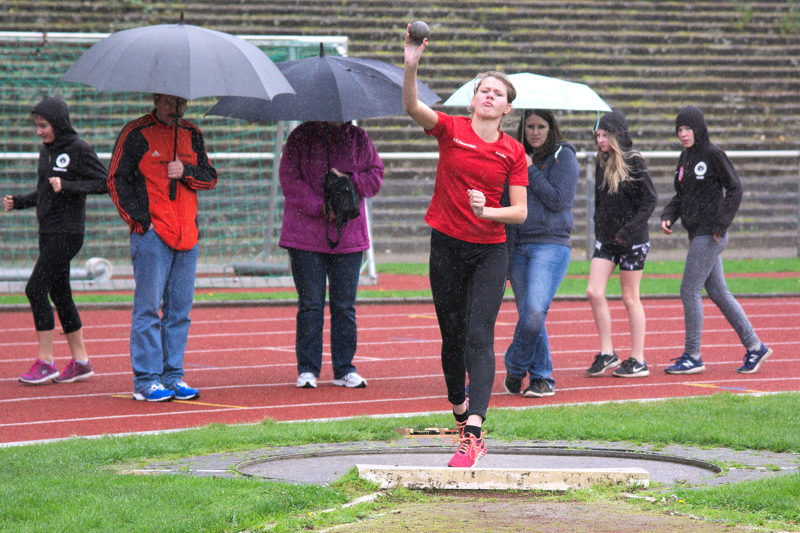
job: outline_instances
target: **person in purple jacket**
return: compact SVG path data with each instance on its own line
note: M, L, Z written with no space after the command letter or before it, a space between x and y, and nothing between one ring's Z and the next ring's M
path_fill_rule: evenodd
M298 296L298 309L296 319L296 350L298 377L295 385L299 388L316 388L322 365L323 325L327 282L330 293L329 302L331 318L331 352L335 386L362 388L368 384L356 371L353 361L357 345L357 333L355 303L363 253L370 245L364 200L377 194L382 184L384 167L373 144L364 130L349 123L312 121L301 124L289 135L280 162L279 173L284 199L284 213L279 245L288 250L292 274ZM330 172L351 177L359 198L360 214L344 224L339 235L335 214L327 208L323 193L324 176Z

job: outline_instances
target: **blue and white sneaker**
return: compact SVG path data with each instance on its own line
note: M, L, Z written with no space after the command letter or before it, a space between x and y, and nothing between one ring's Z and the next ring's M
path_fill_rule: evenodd
M672 359L674 361L678 361L673 365L664 369L667 374L694 374L703 372L705 369L701 357L694 358L690 355L684 352L680 357Z
M154 402L170 401L175 398L175 392L167 389L160 383L154 383L145 392L134 392L132 395L133 400Z
M736 370L738 373L749 374L757 372L760 367L772 354L774 351L762 343L758 349L746 352L744 356L744 364Z
M189 386L182 380L179 380L174 383L166 387L175 393L175 399L180 400L190 400L199 398L200 394L199 389L196 389Z

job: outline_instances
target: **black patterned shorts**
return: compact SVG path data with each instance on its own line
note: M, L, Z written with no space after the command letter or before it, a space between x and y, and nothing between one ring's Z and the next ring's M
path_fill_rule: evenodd
M621 271L634 271L643 270L647 255L651 246L649 242L641 244L637 244L630 247L616 244L607 244L596 241L593 258L601 258L612 262L618 265Z

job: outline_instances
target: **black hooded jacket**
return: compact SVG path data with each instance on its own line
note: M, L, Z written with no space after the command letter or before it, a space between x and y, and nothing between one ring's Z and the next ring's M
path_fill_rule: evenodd
M43 143L39 155L37 189L31 193L13 197L15 209L36 207L40 233L78 233L83 234L85 226L85 202L86 194L99 194L107 192L106 183L107 171L91 147L79 138L71 123L66 105L60 98L46 97L32 109L32 114L40 116L47 120L53 128L56 139L51 143ZM61 191L56 194L49 181L50 177L61 177Z
M740 205L743 193L741 182L733 166L724 151L720 149L710 142L707 128L702 111L694 106L687 106L679 112L676 118L676 130L682 126L689 126L694 131L694 145L681 151L675 174L674 181L675 195L662 212L661 220L668 220L672 225L680 218L683 225L688 231L690 239L700 235L725 235Z
M626 158L632 179L620 183L617 192L613 194L604 185L604 168L598 161L595 166L595 206L594 219L596 240L606 245L620 244L628 247L649 242L648 220L656 205L657 197L655 188L643 158L637 154ZM625 152L632 151L632 142L629 135L627 121L624 115L617 110L602 116L597 127L615 136L620 147Z

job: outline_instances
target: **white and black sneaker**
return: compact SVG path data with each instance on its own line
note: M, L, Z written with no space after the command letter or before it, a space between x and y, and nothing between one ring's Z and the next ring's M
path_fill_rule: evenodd
M621 366L612 372L612 376L625 378L636 377L645 377L649 376L649 371L646 362L640 362L634 358L631 357L624 361Z
M334 386L339 386L349 388L364 388L368 385L365 379L355 372L351 372L340 378L335 378L332 382Z
M313 373L309 372L302 372L298 377L296 383L296 388L317 388L317 378Z
M615 368L621 365L621 363L616 353L615 352L611 354L598 353L595 357L594 361L590 367L586 371L586 375L592 377L599 376L608 369Z

